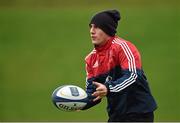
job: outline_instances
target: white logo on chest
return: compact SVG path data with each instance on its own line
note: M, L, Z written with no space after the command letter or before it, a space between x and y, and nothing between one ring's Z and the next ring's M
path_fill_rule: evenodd
M95 68L99 66L99 64L97 60L96 59L95 65L94 63L93 68Z

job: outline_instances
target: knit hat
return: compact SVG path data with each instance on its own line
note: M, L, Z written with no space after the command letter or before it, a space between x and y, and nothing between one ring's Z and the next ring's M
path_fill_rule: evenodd
M94 24L99 28L103 30L104 32L110 36L114 36L116 32L116 29L118 25L118 21L119 21L121 17L120 18L120 13L116 10L108 10L106 11L100 12L93 16L91 20L89 25Z

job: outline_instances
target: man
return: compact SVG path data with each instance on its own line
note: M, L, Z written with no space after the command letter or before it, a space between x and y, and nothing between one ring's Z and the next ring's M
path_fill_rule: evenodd
M107 110L109 117L109 122L123 121L132 122L139 121L148 122L152 122L154 119L153 111L157 108L156 103L151 93L148 85L147 80L142 69L141 58L139 53L136 47L131 43L115 35L117 26L120 19L120 13L116 10L109 10L95 14L89 24L90 28L90 33L92 41L94 48L92 52L85 58L86 64L87 77L86 86L86 91L88 95L88 102L86 106L81 110L85 110L99 103L104 96L106 96L108 103Z

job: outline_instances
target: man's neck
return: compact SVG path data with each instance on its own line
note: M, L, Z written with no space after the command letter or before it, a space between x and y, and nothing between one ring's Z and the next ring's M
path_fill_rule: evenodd
M107 42L108 41L113 37L107 36L108 37L104 39L106 40L103 41L103 43L97 45L93 45L96 47L100 47L106 44Z
M112 38L108 38L105 43L102 44L97 46L97 44L95 47L96 51L100 52L107 49L111 46L112 42L112 41L114 37L110 37Z

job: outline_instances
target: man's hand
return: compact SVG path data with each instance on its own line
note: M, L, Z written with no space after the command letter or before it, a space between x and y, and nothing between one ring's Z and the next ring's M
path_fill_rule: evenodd
M93 82L94 85L96 85L96 91L91 95L97 97L92 101L96 101L107 95L108 90L107 89L105 85L97 82Z

